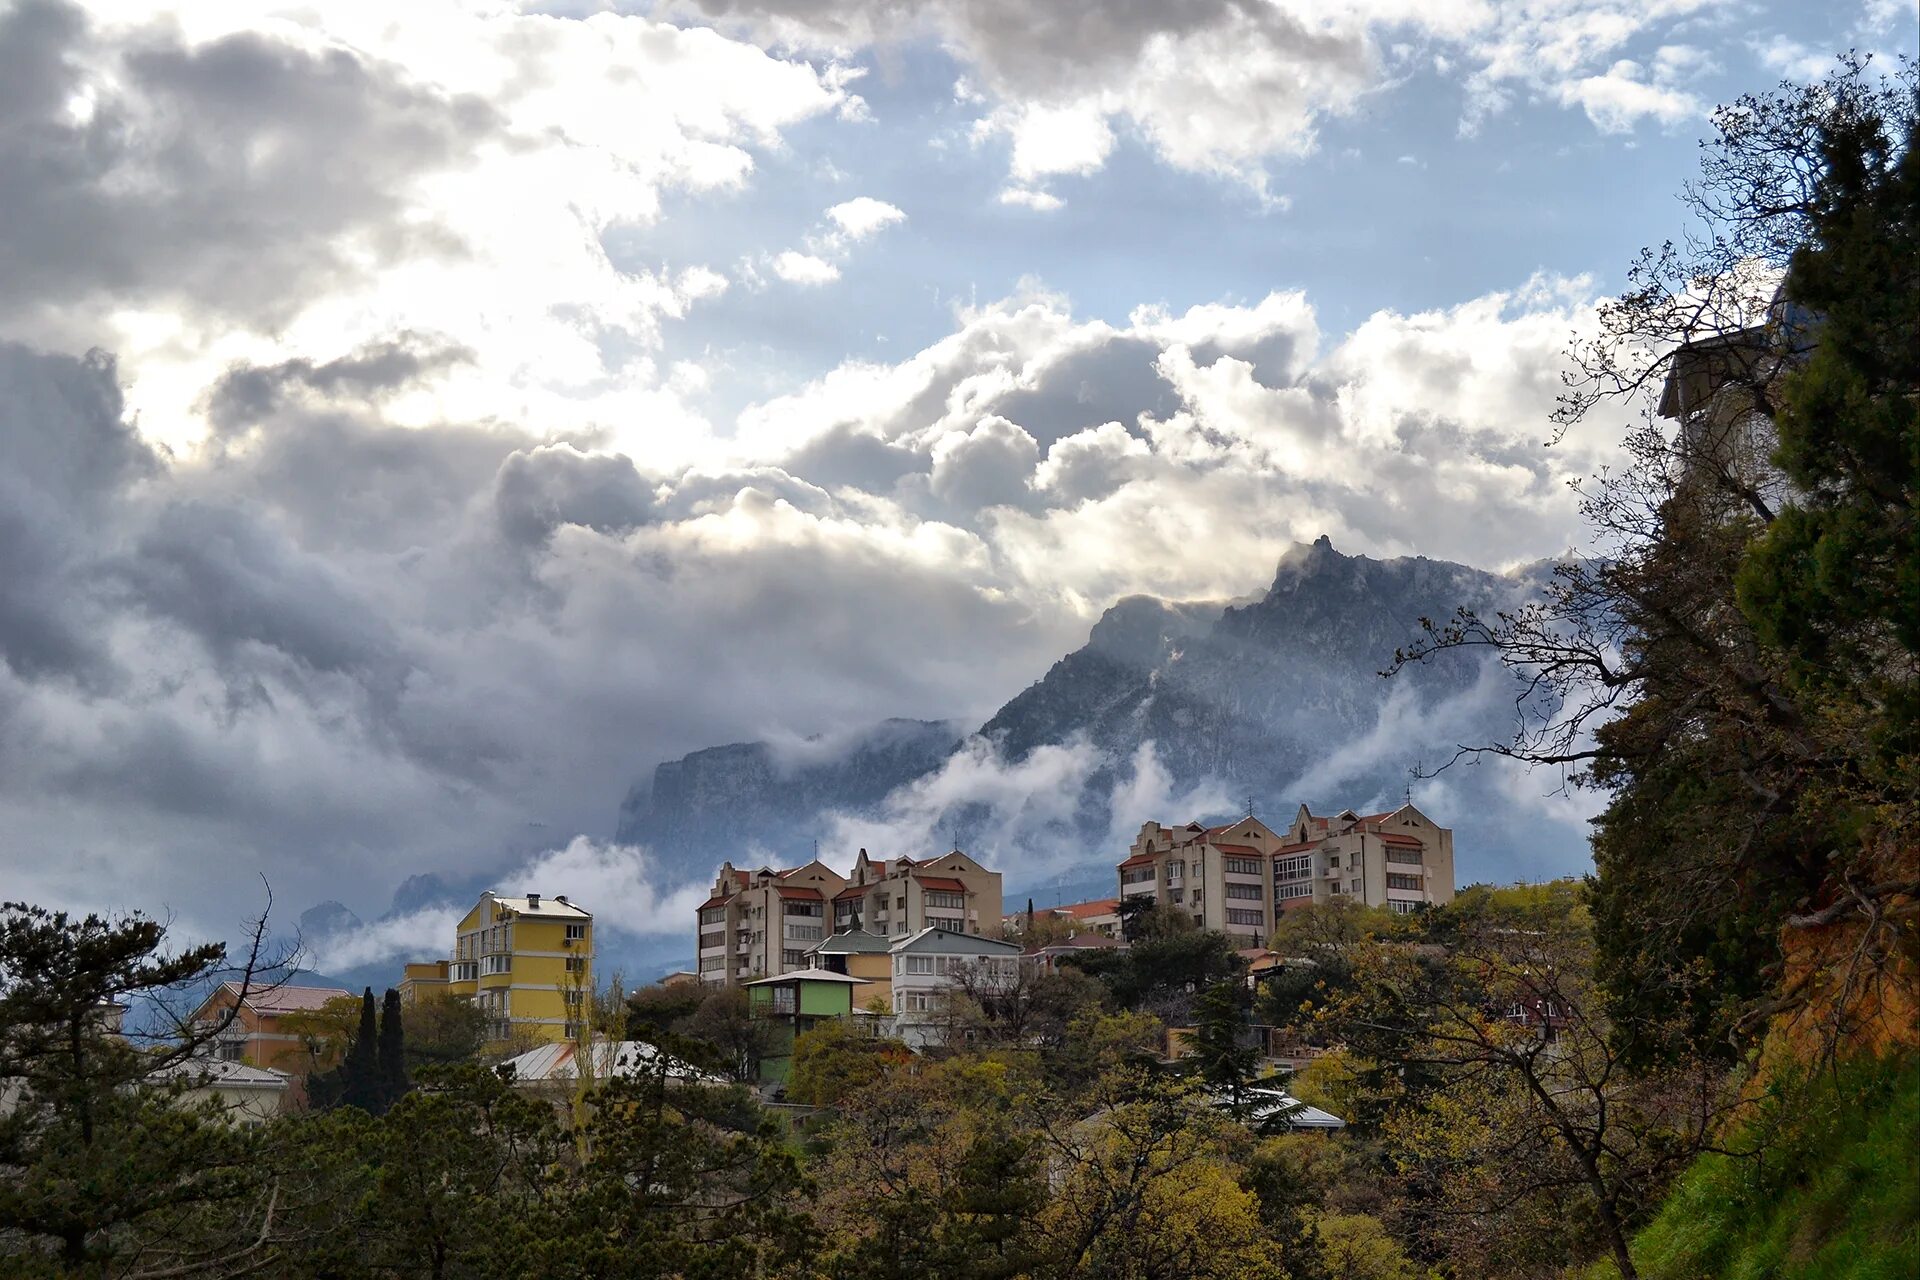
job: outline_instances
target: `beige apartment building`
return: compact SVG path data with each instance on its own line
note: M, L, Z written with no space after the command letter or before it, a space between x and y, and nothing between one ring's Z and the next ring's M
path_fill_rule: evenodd
M828 936L857 930L887 938L907 937L931 926L974 935L998 925L1001 914L1001 877L957 850L927 861L874 859L861 849L849 874L842 875L818 860L788 870L738 870L729 862L722 866L710 897L697 910L698 971L703 982L727 985L804 970L812 963L808 953Z
M1422 905L1450 902L1454 895L1452 831L1436 825L1410 803L1394 811L1361 816L1348 809L1330 817L1318 817L1302 804L1290 826L1278 833L1254 816L1211 828L1195 822L1175 829L1148 821L1118 869L1120 902L1147 894L1163 906L1185 911L1203 928L1218 930L1257 946L1271 934L1282 912L1309 903L1348 900L1404 912Z

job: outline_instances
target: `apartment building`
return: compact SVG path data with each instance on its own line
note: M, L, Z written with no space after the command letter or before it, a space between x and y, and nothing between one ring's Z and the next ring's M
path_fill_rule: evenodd
M487 1016L487 1038L496 1044L523 1037L549 1042L575 1039L580 1034L593 987L593 922L591 913L562 895L547 897L534 893L512 898L487 890L457 926L444 990L474 1002Z
M356 999L355 994L343 988L274 985L242 989L241 983L229 981L212 990L189 1020L195 1028L204 1031L216 1026L233 1012L207 1051L216 1060L303 1074L311 1063L306 1039L286 1021L292 1015L317 1013L331 999Z
M1147 895L1160 905L1189 913L1197 924L1258 945L1271 933L1283 911L1311 903L1343 899L1400 911L1452 901L1454 890L1452 835L1408 803L1391 812L1360 815L1348 809L1329 817L1316 816L1303 804L1289 827L1279 833L1254 816L1211 828L1195 822L1175 829L1145 822L1126 859L1118 864L1120 902Z
M999 921L1001 913L1001 877L957 850L927 861L874 859L861 849L848 875L842 875L818 860L792 869L744 871L723 863L710 896L697 910L697 949L700 977L708 983L728 985L805 969L813 963L808 953L828 936L857 931L898 939L932 926L974 935Z

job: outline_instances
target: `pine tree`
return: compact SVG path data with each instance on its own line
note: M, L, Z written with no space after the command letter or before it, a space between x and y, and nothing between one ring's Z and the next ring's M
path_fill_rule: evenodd
M378 1041L377 1064L381 1111L389 1107L410 1089L405 1057L403 1013L399 993L390 987L384 994Z

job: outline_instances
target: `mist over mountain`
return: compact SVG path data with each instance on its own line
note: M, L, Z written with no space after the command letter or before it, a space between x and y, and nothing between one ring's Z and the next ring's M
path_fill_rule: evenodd
M1110 890L1111 868L1142 819L1182 821L1244 812L1287 818L1301 801L1321 812L1414 799L1455 830L1462 879L1508 879L1576 870L1585 864L1584 809L1552 779L1502 764L1456 765L1433 778L1414 776L1450 760L1459 744L1504 739L1515 716L1512 686L1477 654L1454 653L1386 680L1380 673L1425 617L1443 620L1462 604L1482 611L1511 606L1540 589L1544 567L1504 575L1418 556L1383 561L1341 554L1324 537L1286 552L1266 593L1242 603L1171 602L1136 596L1118 602L1093 626L1086 646L1068 654L969 735L953 724L894 720L834 744L745 743L713 748L661 765L623 804L616 842L646 846L674 875L707 875L720 862L789 864L811 856L815 839L829 862L847 862L858 845L889 856L923 856L957 844L1006 873L1009 897L1037 890L1068 894Z

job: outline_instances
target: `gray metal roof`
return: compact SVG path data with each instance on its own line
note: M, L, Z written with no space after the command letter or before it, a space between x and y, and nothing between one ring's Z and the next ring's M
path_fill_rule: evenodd
M760 979L743 984L745 986L769 985L802 981L814 981L849 984L868 984L869 980L817 968L809 968Z
M893 941L885 936L862 930L852 930L831 935L813 947L808 954L830 954L834 955L857 954L882 954L888 952Z
M895 954L918 953L977 955L1019 955L1023 949L1018 943L948 930L937 926L930 926L892 945L890 951Z

